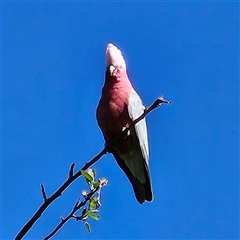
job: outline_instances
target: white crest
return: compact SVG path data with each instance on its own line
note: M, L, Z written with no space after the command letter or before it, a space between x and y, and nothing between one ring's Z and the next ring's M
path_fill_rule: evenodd
M107 66L114 66L114 68L117 67L121 67L125 69L126 71L126 64L125 60L122 55L121 51L114 45L111 43L110 42L107 46L106 53Z

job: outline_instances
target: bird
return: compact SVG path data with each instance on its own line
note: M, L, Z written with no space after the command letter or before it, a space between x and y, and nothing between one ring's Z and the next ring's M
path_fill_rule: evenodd
M120 50L112 43L108 43L106 50L106 59L107 65L105 75L105 81L102 90L102 94L96 110L96 114L97 122L102 132L106 142L118 136L120 132L127 128L133 121L143 114L145 108L140 97L134 89L128 77L126 66L126 62ZM153 195L150 176L149 163L149 152L147 130L145 117L131 128L129 128L126 136L112 143L111 147L112 151L111 151L118 165L126 175L132 185L135 196L138 202L142 204L146 201L152 202L153 198Z

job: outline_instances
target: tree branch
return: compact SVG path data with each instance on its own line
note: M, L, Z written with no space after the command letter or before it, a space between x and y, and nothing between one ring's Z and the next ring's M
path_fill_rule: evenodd
M106 146L100 153L95 156L95 157L85 164L83 168L71 176L69 175L68 179L53 193L50 197L46 199L36 212L24 226L20 231L15 238L17 240L18 240L22 239L31 228L36 221L40 218L42 214L53 201L60 197L63 191L65 191L68 186L76 179L80 176L81 176L81 170L85 170L87 169L96 162L105 154L107 153L107 151Z
M105 145L101 152L100 152L93 158L88 162L78 171L74 174L73 173L74 164L71 165L68 178L48 199L47 197L42 183L41 185L41 189L44 200L44 202L39 208L36 212L23 227L20 231L15 238L15 240L19 240L22 239L31 228L36 221L40 218L43 213L53 201L60 197L63 192L68 188L68 186L80 176L81 176L81 170L85 170L87 169L95 163L104 155L108 152L112 149L108 147L112 144L111 143L117 140L125 134L126 134L126 128L125 130L120 132L118 136L113 139L109 140ZM140 121L148 114L163 103L171 104L170 103L172 102L165 101L161 95L150 107L146 108L144 112L140 117L136 119L129 125L128 129L134 126L135 125Z
M63 218L64 217L61 217L61 221L50 234L45 237L44 240L47 240L54 236L62 227L64 224L72 218L74 218L78 221L83 219L84 215L83 215L79 217L74 216L75 213L88 202L93 195L101 188L99 187L93 190L95 191L91 191L83 201L79 202L79 198L78 200L75 204L72 210L67 217Z
M73 176L73 172L75 165L75 163L72 163L70 167L69 174L69 178Z
M43 197L45 203L47 200L46 192L45 191L44 186L41 182L40 187L41 185L41 190Z

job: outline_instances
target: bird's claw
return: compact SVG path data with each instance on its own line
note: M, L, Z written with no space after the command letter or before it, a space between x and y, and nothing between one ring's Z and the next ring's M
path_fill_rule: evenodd
M124 137L123 138L125 139L130 136L131 132L130 133L130 128L127 126L122 128L122 133L123 131Z

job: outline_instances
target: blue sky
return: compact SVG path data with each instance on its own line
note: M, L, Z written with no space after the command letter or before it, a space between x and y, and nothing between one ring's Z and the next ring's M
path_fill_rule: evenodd
M170 106L162 106L147 117L150 151L150 166L155 200L140 206L135 198L130 184L110 154L104 157L94 166L99 177L106 177L110 182L102 192L101 220L97 221L90 221L92 231L89 235L85 230L82 223L71 220L53 239L235 239L239 236L239 3L235 2L82 2L2 2L2 208L2 239L12 239L42 203L42 198L39 185L43 181L48 195L52 194L66 179L71 162L76 162L76 170L103 148L104 140L95 120L95 110L99 100L105 72L105 50L107 43L112 42L121 49L127 62L129 77L145 105L149 105L161 94L174 103ZM66 216L83 190L87 187L81 177L56 201L52 204L28 234L25 239L42 239L56 226L61 216Z

